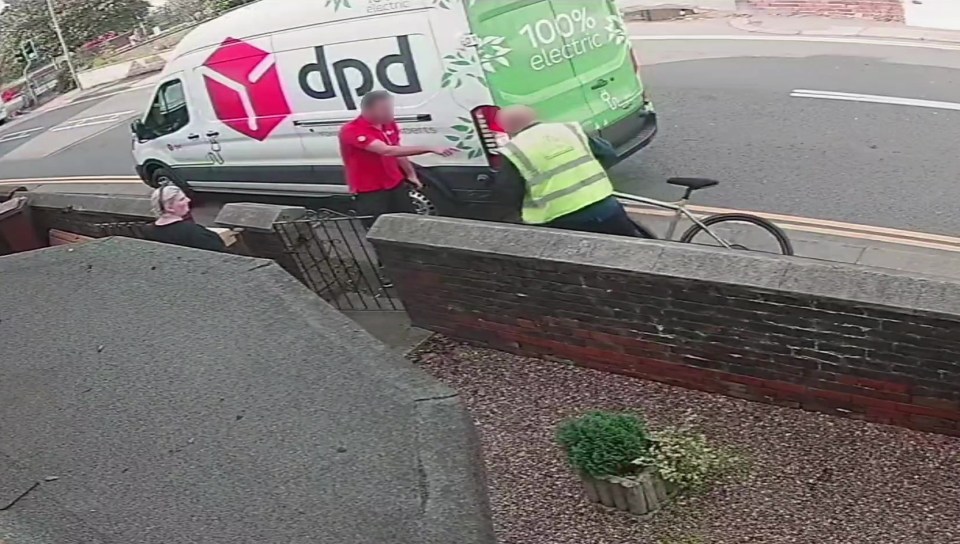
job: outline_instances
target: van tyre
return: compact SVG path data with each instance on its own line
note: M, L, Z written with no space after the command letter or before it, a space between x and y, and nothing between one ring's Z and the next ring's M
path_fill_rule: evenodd
M179 181L169 169L164 167L159 167L152 171L148 185L154 188L157 188L164 184L169 184L171 183L179 188L189 195L189 189L186 185Z
M410 189L409 194L414 211L417 215L434 216L439 215L437 204L427 193L430 190Z

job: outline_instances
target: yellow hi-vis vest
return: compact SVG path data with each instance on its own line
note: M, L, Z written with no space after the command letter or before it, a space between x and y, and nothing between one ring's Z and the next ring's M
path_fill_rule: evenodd
M526 182L526 187L521 219L528 224L543 224L577 211L611 196L614 191L612 184L600 162L595 158L590 148L588 137L579 125L572 123L545 123L535 125L517 134L500 151L518 170Z

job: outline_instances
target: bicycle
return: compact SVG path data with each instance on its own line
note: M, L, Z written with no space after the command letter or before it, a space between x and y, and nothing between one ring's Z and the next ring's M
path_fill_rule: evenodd
M685 194L679 201L669 202L618 192L614 194L617 198L673 211L671 221L663 240L672 241L677 228L684 218L694 223L677 241L684 243L694 243L698 235L704 233L715 242L725 249L752 250L741 244L730 243L722 235L717 233L717 226L723 224L742 224L758 227L775 240L779 248L779 253L785 255L794 255L794 250L791 242L783 230L771 222L761 217L740 213L718 214L701 219L687 209L687 205L695 191L719 185L720 181L704 178L675 177L667 180L668 184L686 188ZM651 238L659 238L640 225L636 225L641 232Z

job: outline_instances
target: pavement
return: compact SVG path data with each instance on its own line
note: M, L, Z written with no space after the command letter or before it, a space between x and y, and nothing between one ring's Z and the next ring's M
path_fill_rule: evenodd
M759 215L768 217L784 230L791 242L797 256L824 261L861 265L922 275L954 279L960 279L960 238L943 236L920 239L913 238L913 233L891 229L878 230L864 225L837 224L833 227L798 218L791 222L764 214ZM730 244L739 244L752 250L777 253L777 247L772 237L756 228L735 224L731 227L717 227L714 231ZM639 222L661 237L665 236L671 219L654 208L627 204L629 212ZM689 220L679 221L674 241L693 224ZM718 245L704 233L695 238L694 243L713 246ZM695 214L701 218L710 214L700 213Z
M0 335L5 343L0 362L0 540L11 543L104 544L216 543L220 542L494 544L472 422L454 393L381 345L271 262L116 238L0 257L0 276L18 289L0 289Z
M889 39L950 44L960 44L960 32L956 31L930 29L906 26L898 23L887 23L858 19L845 19L810 16L800 16L749 15L729 17L727 21L732 29L754 33L787 36L838 37Z
M933 44L960 44L960 31L939 30L907 26L899 23L882 22L865 19L824 17L808 15L784 15L739 13L719 10L715 11L704 10L695 15L675 20L634 24L631 28L633 34L656 35L684 34L691 35L725 35L734 36L748 34L782 36L804 36L814 38L871 38L879 40L893 40L929 42Z

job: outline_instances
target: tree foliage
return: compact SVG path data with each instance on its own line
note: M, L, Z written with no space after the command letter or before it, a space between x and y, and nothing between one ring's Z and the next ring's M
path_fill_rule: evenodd
M155 25L165 29L180 25L198 22L257 0L170 0L160 7L151 10L147 0L52 0L66 43L73 53L77 53L83 46L111 32L122 34L143 26L151 30ZM0 13L0 81L19 78L24 67L17 57L21 42L27 39L33 40L44 62L62 55L62 51L51 22L46 0L6 0L6 6Z
M257 0L170 0L162 6L156 9L151 13L150 24L155 24L162 27L166 27L187 22L204 20L229 10L252 2Z
M149 5L146 0L54 0L54 6L66 43L73 52L84 44L110 32L122 33L132 29L147 16ZM0 14L0 56L5 71L13 65L22 70L22 65L14 61L21 42L27 39L32 39L42 57L51 58L61 54L60 46L51 22L46 0L6 0L7 5Z

